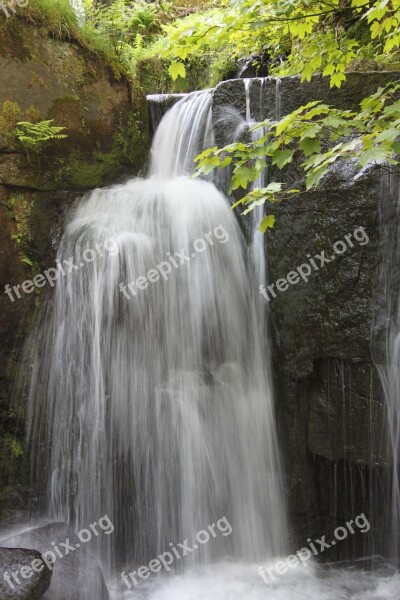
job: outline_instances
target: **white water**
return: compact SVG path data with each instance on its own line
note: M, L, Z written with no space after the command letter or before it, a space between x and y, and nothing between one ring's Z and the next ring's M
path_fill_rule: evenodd
M246 563L220 563L184 574L161 578L149 584L144 582L135 590L123 593L122 597L116 589L112 597L119 600L398 600L400 587L400 575L395 573L390 567L385 567L373 572L360 570L355 567L336 569L329 567L323 569L311 566L294 569L271 583L265 583L257 573L257 566Z
M230 537L221 535L202 546L182 564L205 564L228 557L244 561L270 559L286 549L286 521L268 356L264 352L264 341L244 240L228 200L210 183L180 176L190 170L194 157L210 139L210 92L195 94L174 106L161 123L153 143L151 177L93 192L78 206L62 238L58 255L59 261L71 257L78 266L85 251L112 238L118 248L118 254L105 253L57 283L53 305L49 307L37 338L39 351L32 381L28 415L29 437L34 455L34 473L47 474L48 510L52 518L73 523L79 530L107 514L115 525L115 534L99 538L99 552L108 571L116 565L129 567L144 564L169 549L169 544L181 542L225 516L233 529ZM176 252L186 252L190 260L128 300L119 288L120 282L131 283ZM196 240L203 239L210 235L214 242L196 253Z

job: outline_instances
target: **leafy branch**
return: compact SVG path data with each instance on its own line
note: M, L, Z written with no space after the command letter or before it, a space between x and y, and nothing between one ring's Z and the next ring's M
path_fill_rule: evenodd
M310 80L314 73L321 72L330 78L331 87L340 87L346 78L345 71L362 50L361 42L349 35L342 16L351 13L351 20L364 23L369 32L376 57L398 50L400 43L400 0L350 0L344 4L341 0L333 0L329 3L318 0L226 0L221 9L213 9L199 16L195 15L164 28L166 33L166 44L163 55L172 61L170 73L173 79L186 76L184 61L200 54L219 54L224 48L235 58L267 52L272 59L283 55L286 59L275 71L276 75L299 74L303 80Z
M232 169L230 193L241 188L248 192L234 206L245 205L244 215L267 201L271 203L292 198L300 193L318 189L321 182L335 163L341 160L353 160L360 169L371 163L384 163L394 166L399 165L400 141L400 84L394 81L362 101L358 112L336 109L318 101L310 102L277 121L266 120L254 127L266 130L259 138L248 143L239 142L220 148L215 147L207 149L196 158L197 164L196 176L206 175L215 169L228 167ZM259 178L261 171L269 164L281 170L294 161L300 165L304 173L304 190L293 188L287 189L284 183L273 181L266 187L248 191L248 186Z

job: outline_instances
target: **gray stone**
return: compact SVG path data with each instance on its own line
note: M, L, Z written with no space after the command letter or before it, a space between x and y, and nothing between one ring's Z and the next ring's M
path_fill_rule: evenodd
M58 557L54 564L53 573L50 587L44 598L48 600L109 600L109 596L102 571L99 562L88 550L95 548L95 535L92 541L87 543L87 547L81 542L72 528L65 523L51 523L40 527L27 530L1 541L5 547L32 547L43 554L49 551L54 552L54 547L58 546L64 557ZM65 543L67 539L75 550L68 553L60 543Z
M0 594L1 600L37 600L43 597L50 584L52 573L44 566L40 552L35 550L18 548L4 548L0 547ZM23 573L29 578L23 578L21 574L21 568L25 568ZM33 562L37 570L41 569L39 573L32 568ZM11 577L11 573L15 573L15 578ZM42 562L41 566L38 561Z

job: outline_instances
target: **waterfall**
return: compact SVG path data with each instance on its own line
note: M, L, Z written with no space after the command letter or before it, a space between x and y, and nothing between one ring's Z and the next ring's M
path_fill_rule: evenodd
M380 222L382 257L382 263L379 289L384 291L384 310L386 319L383 325L385 335L383 357L383 361L378 366L383 386L386 403L387 421L389 437L389 462L392 471L389 495L389 520L387 529L390 533L389 550L389 557L398 564L400 560L400 188L398 175L392 174L384 174L381 180L380 196L381 200L380 215Z
M202 150L212 146L214 142L211 105L212 101L212 89L200 92L196 92L187 96L173 106L166 114L156 132L151 150L151 166L150 171L153 176L169 178L179 175L191 175L194 170L194 159Z
M58 251L58 264L70 259L78 268L57 280L52 300L45 307L35 339L36 353L28 407L28 438L33 457L32 471L39 489L46 485L46 502L41 504L51 517L84 528L106 513L114 523L115 534L99 539L99 553L108 569L148 562L177 542L194 539L196 533L225 516L232 528L232 535L212 540L188 558L185 565L214 562L228 557L244 561L261 561L281 554L286 546L286 521L269 359L252 270L248 265L246 244L228 200L211 182L191 178L194 157L213 141L211 90L188 95L172 107L161 120L152 145L150 177L94 191L79 203L67 226ZM81 261L90 254L90 265Z

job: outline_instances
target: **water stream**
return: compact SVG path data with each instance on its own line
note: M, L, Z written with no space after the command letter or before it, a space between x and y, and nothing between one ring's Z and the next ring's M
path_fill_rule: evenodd
M380 288L384 296L384 311L385 321L383 325L384 335L384 355L378 366L385 394L389 439L388 460L391 467L392 476L388 493L389 505L387 530L391 533L387 542L390 556L395 563L400 564L400 196L399 177L394 174L387 174L382 177L380 185L380 196L381 200L380 213L380 224L382 264L380 278Z

